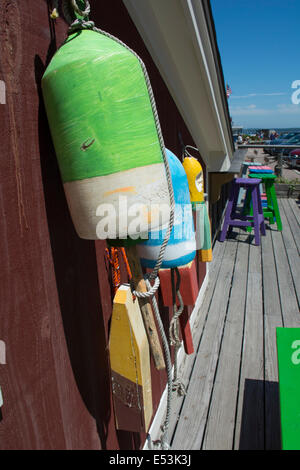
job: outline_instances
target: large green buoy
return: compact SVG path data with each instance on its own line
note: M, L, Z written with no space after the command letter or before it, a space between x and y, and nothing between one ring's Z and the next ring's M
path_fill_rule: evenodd
M42 79L42 86L47 115L67 200L74 225L79 236L86 239L109 238L125 238L149 231L151 219L150 204L169 204L169 194L162 148L143 70L137 56L125 46L107 35L91 30L81 30L70 35L62 46L55 54ZM163 211L164 216L158 220L159 226L151 226L153 230L168 222L166 211ZM138 209L140 223L135 230L135 224L129 225L137 216Z

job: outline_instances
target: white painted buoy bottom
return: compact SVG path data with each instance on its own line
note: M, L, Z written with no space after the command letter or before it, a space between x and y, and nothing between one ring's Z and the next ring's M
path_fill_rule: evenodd
M170 210L170 204L168 186L163 162L108 175L65 183L64 188L70 212L76 231L80 238L93 240L98 239L132 238L145 237L150 230L158 229L163 225L168 223Z

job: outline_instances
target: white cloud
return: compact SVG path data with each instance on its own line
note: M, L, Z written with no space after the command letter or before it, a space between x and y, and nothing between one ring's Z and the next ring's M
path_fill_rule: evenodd
M290 104L291 105L282 104L278 104L277 106L277 110L274 112L277 112L281 114L300 114L300 105Z
M246 106L244 107L240 106L234 107L230 107L230 111L232 115L237 116L259 115L265 115L274 114L274 110L259 108L252 104L253 105Z
M260 116L264 115L265 116L288 115L300 115L300 105L295 105L291 104L289 105L283 104L279 104L274 108L258 108L256 105L252 104L247 106L230 106L230 113L234 116Z
M249 98L259 96L283 96L287 94L288 93L279 92L276 92L272 93L252 93L245 95L236 95L232 94L230 97L230 99L238 99Z

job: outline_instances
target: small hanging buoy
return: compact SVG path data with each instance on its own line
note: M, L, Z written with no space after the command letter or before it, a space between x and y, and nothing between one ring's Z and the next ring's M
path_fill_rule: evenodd
M150 226L149 213L152 204L170 204L162 144L158 135L157 125L149 95L149 91L141 65L136 55L122 44L108 36L92 30L81 30L70 35L54 56L42 78L42 88L48 119L68 204L75 228L79 236L86 239L110 239L134 237L138 234L148 232ZM135 224L137 207L140 209L139 224L137 228ZM158 222L157 228L168 221L167 216Z
M200 163L196 158L192 157L185 157L183 161L183 167L186 173L189 187L190 197L192 204L197 204L204 201L204 188L203 171L202 167Z
M170 150L166 149L171 174L175 203L175 208L174 223L169 242L166 248L164 258L160 268L171 268L185 265L194 259L196 252L196 247L194 225L192 213L192 208L190 200L188 183L186 174L180 161ZM138 244L136 248L141 259L141 263L144 267L153 268L157 259L160 247L165 235L165 229L153 230L150 231L148 240Z
M189 263L185 265L178 267L179 272L181 281L180 285L180 289L184 305L189 306L194 306L198 297L199 291L197 276L196 264L195 259ZM170 269L163 269L159 270L160 286L162 294L162 298L164 306L173 307L172 290L170 289L171 281L171 274ZM179 307L179 302L177 298L176 302Z
M56 8L54 8L51 13L50 15L51 19L57 19L59 16L59 14Z
M180 278L180 290L182 301L185 306L195 306L199 292L196 264L195 259L189 263L183 266L178 267ZM173 307L174 303L171 286L171 269L162 269L159 271L160 287L162 295L163 305L166 307ZM179 319L184 347L186 355L192 354L194 351L192 335L190 326L188 312L185 308L183 312L180 316ZM181 305L176 297L176 302L177 306Z
M199 254L199 260L203 262L209 262L212 260L211 229L210 222L204 198L204 191L203 170L201 165L197 159L193 157L185 157L183 161L183 166L187 176L189 186L190 196L193 208L196 213L196 248Z

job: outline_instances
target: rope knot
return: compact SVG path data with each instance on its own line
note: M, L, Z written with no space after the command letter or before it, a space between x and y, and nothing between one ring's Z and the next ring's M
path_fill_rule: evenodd
M69 34L75 33L76 32L80 30L93 30L95 26L95 24L94 22L89 20L89 21L78 19L77 19L70 25L69 30Z
M85 10L82 10L82 9L78 7L77 2L76 0L71 0L71 3L74 10L78 15L83 17L86 18L89 16L90 12L90 5L88 0L84 0L85 6Z
M133 295L134 295L139 298L149 298L153 297L158 289L159 285L160 285L160 281L159 277L156 278L152 287L150 283L150 282L146 274L145 276L145 280L147 288L148 289L147 292L139 292L135 290L133 290Z
M175 392L180 396L185 396L187 392L186 393L186 389L184 385L180 380L176 380L172 385L172 391Z

